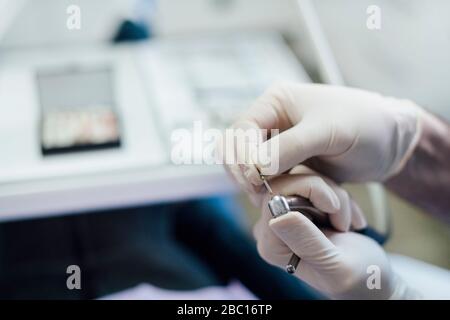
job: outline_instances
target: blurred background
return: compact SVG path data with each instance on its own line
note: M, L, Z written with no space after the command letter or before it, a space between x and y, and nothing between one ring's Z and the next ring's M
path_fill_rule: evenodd
M259 213L235 188L219 166L175 166L170 162L171 134L177 128L192 128L193 122L200 120L204 127L224 128L272 83L279 81L318 82L354 86L412 100L450 121L450 96L447 91L450 80L450 26L445 14L450 8L447 1L394 1L318 0L314 1L270 0L0 0L0 298L166 298L183 297L260 298L322 298L317 292L264 263L256 253L250 231ZM352 185L347 187L378 230L391 233L385 249L450 269L450 229L376 185ZM68 265L80 265L83 286L81 290L68 290L66 285ZM381 8L381 29L371 30L366 24L370 4ZM262 276L269 280L263 287L257 279Z

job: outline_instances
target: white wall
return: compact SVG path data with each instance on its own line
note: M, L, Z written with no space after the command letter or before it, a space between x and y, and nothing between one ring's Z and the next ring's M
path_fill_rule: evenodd
M292 10L295 3L291 0L185 0L160 0L158 6L157 26L160 34L176 34L193 32L198 31L209 31L241 29L251 29L272 28L281 30L286 29L292 26L292 22L296 19L296 12Z
M442 0L427 1L419 0L316 0L314 3L339 65L348 84L381 92L387 94L411 99L450 120L450 21L448 17L450 10L450 1ZM374 4L381 8L381 30L370 30L366 27L367 7Z
M127 15L131 10L132 1L126 0L28 0L6 33L2 42L2 46L7 47L15 47L81 43L89 43L109 40L114 32L118 22L122 17ZM66 22L68 16L66 12L67 7L72 4L80 6L81 10L81 30L72 31L67 29ZM3 12L1 15L9 14Z
M136 0L28 0L24 7L10 27L3 41L2 46L10 47L21 46L52 45L70 43L89 43L109 40L114 33L121 18L136 14ZM295 11L292 10L293 0L157 0L157 14L155 18L155 26L158 32L163 35L226 30L259 29L263 28L284 30L290 27L295 16ZM82 28L78 31L71 31L66 28L66 21L67 17L66 8L71 4L80 5L82 16Z

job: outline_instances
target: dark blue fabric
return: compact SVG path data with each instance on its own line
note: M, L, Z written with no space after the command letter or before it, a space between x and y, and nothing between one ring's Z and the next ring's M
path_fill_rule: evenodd
M388 240L389 236L389 232L386 234L384 234L380 233L371 227L366 227L366 228L359 230L355 231L370 238L371 238L379 244L382 245Z
M187 290L219 283L210 268L178 244L173 238L173 221L178 205L161 205L148 207L114 210L53 218L12 222L0 224L0 298L7 299L19 298L48 299L90 299L128 288L143 282L148 282L160 287L175 290ZM82 290L68 290L66 286L66 267L73 264L81 267Z
M231 279L238 279L258 297L264 299L316 299L323 298L316 291L283 270L272 266L263 261L257 252L255 243L236 218L235 214L244 215L240 207L231 198L219 198L202 201L191 202L180 208L175 221L175 234L179 242L196 255L210 267L224 284Z
M115 35L112 40L114 44L115 43L134 41L139 41L149 39L152 35L147 25L128 20L124 20L120 25Z
M312 290L280 269L270 266L258 256L254 242L239 220L244 216L234 201L228 197L171 204L115 210L51 218L11 222L0 224L0 299L90 299L122 290L146 281L162 288L177 290L189 290L207 286L225 284L232 279L238 279L260 298L312 298L319 297ZM66 286L66 267L73 264L79 265L81 269L82 290L68 290Z

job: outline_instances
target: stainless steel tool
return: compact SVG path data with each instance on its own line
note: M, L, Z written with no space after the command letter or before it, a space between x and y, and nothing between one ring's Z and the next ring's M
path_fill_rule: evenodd
M266 178L262 175L260 175L267 189L272 196L271 200L268 203L268 207L274 219L291 211L299 212L309 218L313 223L319 227L325 227L332 228L328 215L314 207L314 205L306 198L299 196L286 196L274 194ZM382 234L370 227L358 230L351 230L353 231L368 236L380 244L384 243L388 237L388 234ZM286 266L286 271L291 274L295 273L301 258L294 254L293 253Z
M301 213L307 217L317 225L324 226L330 226L328 215L315 208L309 200L305 198L298 196L290 196L274 195L268 203L269 209L273 217L276 218L287 213L291 211L297 211ZM301 259L296 254L292 254L291 258L286 266L286 271L291 274L294 274Z

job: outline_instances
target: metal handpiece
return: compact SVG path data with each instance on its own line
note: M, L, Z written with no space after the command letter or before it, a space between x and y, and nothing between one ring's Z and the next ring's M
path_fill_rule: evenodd
M274 218L278 217L287 213L292 210L287 198L283 196L279 195L273 195L273 192L269 184L264 175L259 172L262 180L266 188L272 196L272 197L268 204L271 213ZM291 274L295 273L297 267L301 259L297 255L293 254L292 255L286 267L286 271ZM309 204L312 206L307 199L308 203L297 200L293 199L296 197L290 197L291 205L295 205L298 207L302 207Z
M319 225L325 226L329 225L329 220L327 215L314 207L311 202L307 199L299 196L289 196L285 197L280 195L274 195L268 203L269 209L273 217L276 218L285 214L291 211L299 211L315 223ZM286 266L286 271L291 274L295 273L301 258L296 255L296 254L292 254L291 258Z
M306 198L299 196L288 196L274 195L269 202L269 208L273 217L275 218L292 211L296 211L301 213L311 220L317 227L333 228L330 222L328 215L314 207L312 203ZM362 229L352 230L352 231L366 236L372 239L382 246L389 237L389 232L385 234L379 232L369 226ZM293 253L286 267L287 273L295 273L301 258L294 254Z
M330 226L330 221L328 215L319 210L313 206L311 202L307 199L303 197L297 196L287 196L289 197L284 197L289 207L290 211L297 211L303 214L317 225L322 226ZM286 267L286 271L291 274L295 273L296 270L300 261L300 257L293 253Z
M291 211L297 211L303 214L317 225L324 226L329 226L329 220L328 215L315 208L309 200L305 198L298 196L288 196L274 195L268 203L269 209L273 217L275 218L285 214ZM292 254L291 258L286 266L286 271L291 274L295 273L301 258L296 255L297 254Z
M274 195L274 194L265 176L260 173L260 176L265 186L272 196L272 197L268 204L269 209L273 217L275 218L285 214L291 211L296 211L301 213L311 220L316 225L319 227L328 227L332 228L328 215L314 207L314 205L306 198L299 196L290 196ZM383 234L370 227L365 227L365 228L353 231L371 238L381 245L388 239L390 233ZM301 258L294 254L293 253L286 267L286 271L291 274L295 273Z
M301 259L296 254L292 254L290 259L287 265L286 266L286 271L290 274L296 273L295 272Z
M331 227L331 225L328 214L325 213L316 208L308 199L300 196L287 196L283 198L285 198L288 204L290 211L297 211L301 213L311 220L316 225L322 227Z

